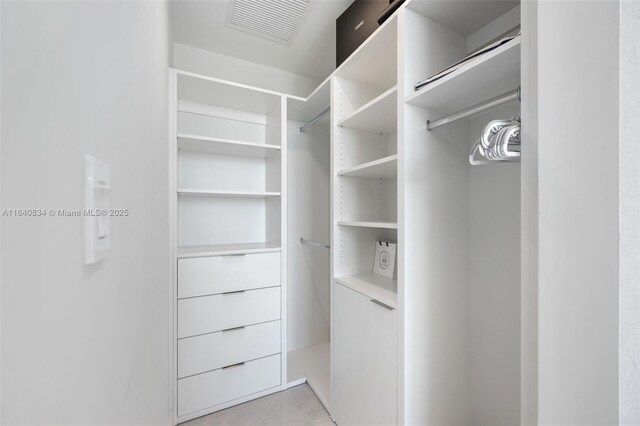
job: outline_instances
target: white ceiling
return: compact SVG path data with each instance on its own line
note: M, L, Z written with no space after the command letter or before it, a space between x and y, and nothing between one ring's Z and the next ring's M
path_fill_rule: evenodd
M302 19L299 28L290 45L268 40L246 32L231 28L226 25L232 0L171 0L170 5L170 15L173 41L179 43L227 55L322 80L335 70L335 20L354 0L311 0L307 13ZM444 25L465 36L469 35L518 4L518 0L412 0L410 8Z
M335 69L335 20L348 6L354 0L311 0L307 14L304 18L297 33L289 46L258 37L226 26L231 0L209 0L205 1L175 0L170 2L170 11L173 41L179 43L227 55L319 79L323 79Z

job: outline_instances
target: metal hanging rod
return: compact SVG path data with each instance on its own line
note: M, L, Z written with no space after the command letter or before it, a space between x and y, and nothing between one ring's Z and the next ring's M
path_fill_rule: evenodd
M305 131L314 124L327 114L330 110L330 107L328 107L306 124L304 126L300 127L300 132L304 132Z
M475 105L453 114L444 117L434 121L426 120L426 128L428 132L436 128L456 121L508 102L514 100L521 101L521 89L519 86L517 89Z
M302 244L306 244L315 246L322 247L329 249L331 247L327 244L311 240L308 240L301 237L300 239L300 243Z

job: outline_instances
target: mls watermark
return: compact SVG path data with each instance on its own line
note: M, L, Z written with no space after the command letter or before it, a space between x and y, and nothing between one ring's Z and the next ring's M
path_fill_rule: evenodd
M130 215L130 209L59 209L48 208L50 209L3 209L1 213L1 217L100 217L104 216L115 217L126 217Z

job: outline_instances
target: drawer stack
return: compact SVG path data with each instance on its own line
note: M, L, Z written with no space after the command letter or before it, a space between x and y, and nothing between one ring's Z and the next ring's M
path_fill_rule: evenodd
M277 252L266 253L178 259L178 309L177 316L178 340L177 344L178 360L178 417L206 411L215 411L217 406L231 403L235 400L281 386L281 254Z

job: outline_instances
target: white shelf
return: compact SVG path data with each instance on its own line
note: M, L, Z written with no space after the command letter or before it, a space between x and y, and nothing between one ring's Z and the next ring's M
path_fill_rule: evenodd
M318 398L328 411L330 408L329 403L331 399L330 390L330 342L324 342L315 345L298 349L288 352L288 375L287 380L289 384L301 380L306 380Z
M361 177L370 178L391 178L397 176L397 155L392 155L387 157L342 170L338 171L338 175L343 176Z
M217 155L234 156L257 158L266 158L275 153L280 151L280 146L274 145L240 141L225 139L186 134L178 134L178 150Z
M267 114L279 108L282 93L280 93L211 77L180 70L176 70L178 89L178 99L203 104L261 114Z
M210 190L180 188L178 191L178 196L190 196L213 197L226 197L249 198L262 198L279 197L281 192L262 192L240 191L232 191Z
M389 306L397 309L397 279L392 279L370 273L356 275L350 276L336 277L335 280L345 286L368 297L383 303Z
M383 221L338 221L338 226L362 227L368 228L389 229L397 229L397 222Z
M376 133L388 134L393 133L397 130L397 87L393 87L369 102L338 122L338 126L360 129Z
M454 72L431 84L426 86L406 99L407 103L420 106L438 111L444 114L450 114L516 89L520 84L520 37L517 38L484 55L473 60Z
M232 244L214 245L188 246L178 247L177 254L177 258L187 258L215 256L238 254L249 254L275 252L281 251L281 247L280 244L274 243L267 243L262 242L258 243L250 243Z

